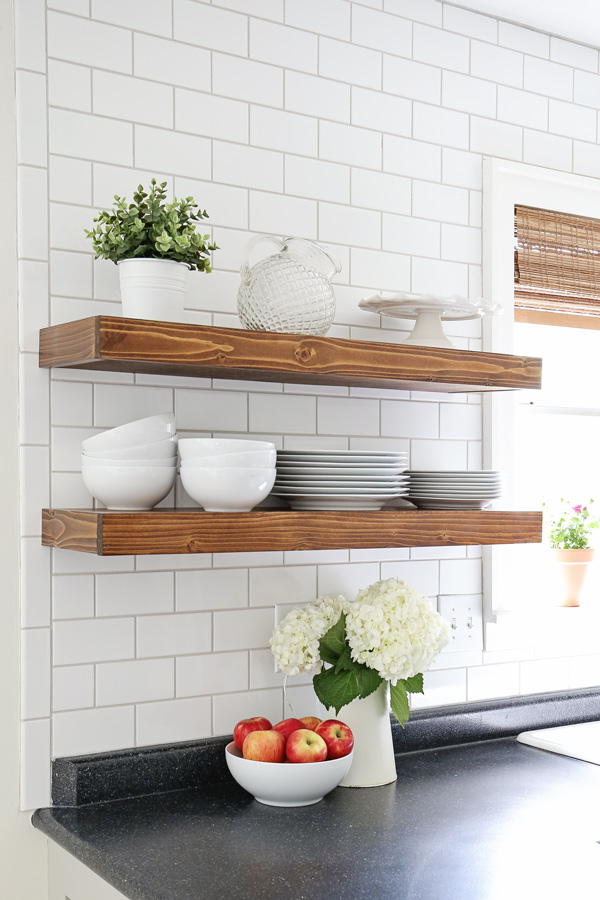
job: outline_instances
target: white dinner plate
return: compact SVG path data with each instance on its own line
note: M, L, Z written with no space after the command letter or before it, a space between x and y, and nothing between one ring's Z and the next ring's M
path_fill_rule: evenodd
M303 466L312 465L339 467L345 467L349 466L353 467L386 465L404 469L407 468L408 460L400 457L388 458L384 460L374 460L369 457L357 457L351 460L333 459L300 459L294 460L277 458L276 466L287 465Z
M271 492L272 495L279 496L297 496L301 495L308 496L374 496L392 499L398 497L407 495L407 490L404 488L395 489L367 488L354 488L322 487L324 488L288 487L282 488L274 487Z
M277 479L275 482L275 487L322 488L330 487L335 489L339 488L380 489L386 489L390 490L397 489L408 490L408 485L404 482L400 482L396 480L385 481L373 480L332 480L328 479L318 480L301 480Z
M456 495L420 495L408 494L406 498L413 502L422 500L431 501L452 501L456 500L463 501L471 500L475 501L484 500L491 502L500 499L501 495L476 495L471 496L465 495L460 496Z
M484 476L480 477L454 476L447 476L441 475L436 477L419 475L407 471L406 473L412 480L435 483L471 483L475 484L484 483L500 483L505 480L500 476Z
M412 480L409 482L411 491L416 492L420 491L433 492L439 491L452 493L465 491L470 492L502 492L503 486L498 484L484 485L441 485L443 484L435 485L415 484Z
M412 476L441 477L476 477L480 476L495 477L502 477L502 472L495 470L418 470L410 469L408 473Z
M465 493L461 494L429 493L413 493L409 492L408 497L412 503L416 500L487 500L491 501L499 498L503 495L498 493L488 494L484 494L480 493L472 494Z
M435 484L440 483L477 484L502 483L504 479L497 477L488 476L481 478L451 477L442 477L434 478L407 473L411 480L416 482L433 483Z
M318 449L310 450L306 449L292 450L281 449L277 451L280 456L305 456L309 457L320 456L328 457L337 456L348 457L360 455L361 456L379 457L394 456L408 456L408 451L391 450L387 451L381 450L355 449L341 450L343 449L330 450Z
M341 478L352 480L364 478L370 479L373 478L391 480L396 480L400 479L408 483L411 479L402 471L387 472L386 470L375 468L366 472L358 471L353 469L341 470L327 470L324 472L317 470L309 470L301 471L290 469L282 469L278 468L276 471L277 477L308 479Z
M414 493L440 493L476 493L481 492L482 494L491 493L504 493L504 485L432 485L416 484L410 481L410 490Z
M321 474L312 472L308 473L284 472L277 469L276 474L277 481L281 479L300 481L312 480L316 481L331 480L336 481L343 480L353 482L359 480L381 480L389 482L396 482L400 481L407 484L411 481L409 478L401 473L393 474L387 474L383 472L374 472L361 475L357 475L353 473L331 473Z
M385 502L385 499L347 497L349 498L331 497L327 498L297 497L295 498L288 498L288 502L292 509L297 510L376 510L381 509Z
M423 509L482 509L490 505L494 499L472 499L466 500L456 499L452 500L438 499L439 500L420 498L416 498L410 497L410 502L416 506Z
M475 490L504 489L505 483L500 481L478 482L462 482L458 481L454 482L433 482L416 480L411 478L410 481L411 487L420 488L424 488L428 490L459 490L464 489Z
M399 464L405 462L408 458L408 454L394 453L374 453L362 452L343 454L339 452L330 454L318 453L320 454L310 454L306 453L288 454L279 451L277 455L278 462L293 462L297 463L318 462L325 464L351 463L355 464L384 462L387 464Z
M276 467L278 472L303 475L370 475L374 474L393 475L406 474L406 465L369 465L365 464L358 466L351 464L324 465L320 463L316 464L296 464L282 463L278 461Z
M429 492L461 492L465 491L470 492L476 491L487 492L501 492L504 490L503 485L494 484L486 485L441 485L416 484L410 480L410 489L414 492L424 491Z

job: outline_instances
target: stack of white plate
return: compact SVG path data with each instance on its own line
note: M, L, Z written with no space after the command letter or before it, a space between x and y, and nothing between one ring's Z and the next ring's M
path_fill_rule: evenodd
M423 470L411 470L407 472L410 479L408 499L418 507L426 509L482 509L489 505L502 494L502 477L500 472L491 470L476 471L460 470L437 471Z
M82 442L82 476L88 491L109 509L150 509L167 496L172 488L176 477L178 438L173 413L164 413L131 422L98 434Z
M387 501L406 496L408 488L408 478L405 473L408 464L407 453L393 451L299 450L299 451L277 451L277 475L272 494L285 498L293 509L380 509Z

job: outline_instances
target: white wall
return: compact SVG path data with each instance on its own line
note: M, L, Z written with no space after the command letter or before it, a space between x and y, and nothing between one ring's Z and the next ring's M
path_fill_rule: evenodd
M15 225L17 206L14 29L12 3L2 3L0 7L0 167L2 173L2 192L3 214L0 220L0 305L2 311L2 328L0 332L0 413L2 424L0 491L2 499L2 515L0 519L0 570L2 574L2 627L0 631L0 798L0 867L3 894L17 900L43 900L47 896L46 857L46 839L32 828L28 814L19 810L20 729L19 712L19 608L18 425L17 246Z
M219 246L213 275L194 277L189 321L238 327L235 302L241 249L252 232L290 233L327 242L342 260L334 336L395 341L403 337L396 320L380 321L357 307L359 299L377 289L457 292L478 296L481 289L481 172L484 153L594 175L600 159L597 141L598 51L429 0L214 0L150 0L125 4L107 0L18 0L19 225L22 407L22 509L25 807L47 803L50 757L230 733L237 718L255 714L283 716L282 690L268 647L276 603L292 604L329 592L349 594L381 577L399 575L438 602L441 613L472 614L475 627L446 650L426 678L425 704L434 705L600 683L600 655L539 657L532 649L484 654L481 639L481 561L479 548L302 552L104 559L40 548L40 507L92 505L78 471L79 441L94 432L149 413L174 410L180 433L268 437L280 447L409 448L413 467L479 468L481 464L481 405L479 397L241 383L37 369L38 327L100 313L119 313L116 267L94 260L83 233L97 209L156 174L179 196L192 193L207 210ZM466 322L449 328L458 346L475 350L481 347L479 325ZM306 680L288 691L298 713L315 701Z

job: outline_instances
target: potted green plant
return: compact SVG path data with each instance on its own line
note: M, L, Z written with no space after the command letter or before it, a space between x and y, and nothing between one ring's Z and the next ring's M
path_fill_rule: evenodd
M158 185L154 177L147 192L140 184L131 202L115 194L115 204L110 211L100 211L94 221L95 227L85 231L87 237L92 241L96 258L103 258L118 264L123 315L127 317L182 321L188 271L193 270L211 273L210 252L219 249L215 243L210 243L210 235L197 232L197 224L209 215L190 197L167 201L166 194L167 182Z
M599 527L598 519L590 513L589 507L582 504L573 505L561 498L561 507L557 512L548 514L548 534L550 546L561 575L564 596L560 605L570 607L579 607L581 593L589 567L594 557L594 550L590 545L591 530ZM590 499L589 504L594 502Z

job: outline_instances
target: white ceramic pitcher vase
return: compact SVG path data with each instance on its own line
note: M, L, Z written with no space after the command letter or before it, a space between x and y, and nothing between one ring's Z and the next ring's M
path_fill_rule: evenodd
M389 698L389 685L385 680L377 690L365 699L358 699L343 707L337 717L334 710L329 710L330 716L344 722L351 728L354 736L354 751L353 760L349 770L339 786L346 787L369 787L383 785L395 781L397 777L391 728Z

